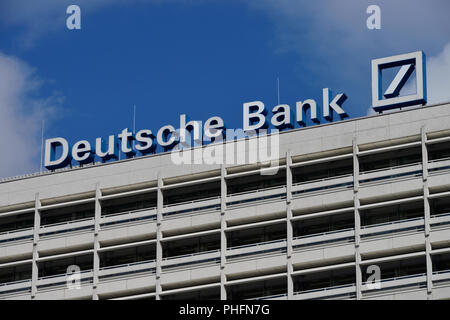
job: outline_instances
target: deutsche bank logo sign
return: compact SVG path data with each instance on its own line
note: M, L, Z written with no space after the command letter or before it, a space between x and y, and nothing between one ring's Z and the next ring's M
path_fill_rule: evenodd
M422 104L426 104L427 99L426 94L426 61L425 54L421 51L372 60L372 108L377 112L396 108ZM416 94L400 95L402 89L411 77L415 70L416 80ZM383 89L383 71L400 67L395 76L389 83L386 90Z

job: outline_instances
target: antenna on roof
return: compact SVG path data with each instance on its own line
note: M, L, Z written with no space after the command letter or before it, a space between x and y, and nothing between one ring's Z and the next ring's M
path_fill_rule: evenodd
M278 102L278 106L280 103L280 86L279 79L277 76L277 90Z
M41 131L41 149L40 166L40 173L42 173L43 169L43 158L44 140L44 124L45 124L44 120L42 120Z
M136 132L136 106L134 103L133 110L133 136L135 136ZM135 140L132 141L133 148L134 150L135 144Z
M134 103L133 118L133 134L137 133L136 132L136 106Z

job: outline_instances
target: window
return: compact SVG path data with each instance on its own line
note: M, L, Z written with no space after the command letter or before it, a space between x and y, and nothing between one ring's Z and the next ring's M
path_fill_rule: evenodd
M30 228L34 226L34 212L31 213L23 214L4 217L0 219L0 233L4 232L17 230L21 229Z
M302 166L293 168L292 174L293 174L293 184L300 183L310 181L335 177L353 174L353 160L351 157L350 159L346 159L328 162L320 163L314 165Z
M359 157L360 172L370 171L375 170L386 168L418 163L422 161L422 156L421 147L416 147L414 148L402 149L386 152L373 154Z
M376 264L379 266L381 274L381 280L407 276L411 276L426 273L426 262L425 257L418 257L409 259L392 261ZM366 269L362 269L363 280L365 283L372 274L367 272L367 265Z
M281 277L277 279L273 279L262 281L256 281L250 282L243 284L231 286L227 288L227 300L240 300L265 297L269 296L285 294L287 293L287 281L285 277Z
M152 245L148 245L129 248L106 251L100 253L100 266L101 268L121 265L140 262L154 260L156 259L156 247L153 243Z
M445 143L441 143L431 144L427 146L428 152L428 160L430 161L442 159L450 158L450 142L443 142Z
M212 288L199 290L195 290L186 292L176 293L178 294L164 295L162 296L162 300L220 300L220 288L218 287L216 288Z
M432 255L433 272L450 271L450 253L442 253L444 254Z
M215 197L220 197L221 193L220 181L214 181L216 182L197 184L193 185L184 187L169 189L163 191L164 201L164 205L169 205L191 201L193 201Z
M424 216L424 205L422 200L418 201L391 206L377 208L365 210L361 210L361 225L365 226L397 221L405 220Z
M302 275L294 276L294 292L299 292L319 289L354 284L356 281L356 276L355 267L350 267L341 269L319 272L315 272Z
M280 170L274 175L263 175L257 174L228 179L227 182L227 194L232 194L253 191L275 187L286 186L286 174L285 170Z
M446 197L442 198L430 199L430 202L431 216L437 215L450 213L450 197Z
M306 236L315 234L335 231L347 229L354 228L354 214L352 211L347 213L314 218L295 221L293 224L294 237Z
M269 225L269 226L246 229L227 232L227 246L228 248L245 245L254 244L282 239L286 239L287 236L286 223L278 223L280 224Z
M147 193L131 196L118 198L102 201L101 205L102 209L102 215L107 215L144 209L149 208L155 208L157 205L157 196L156 192Z
M43 277L57 275L62 275L67 273L67 268L72 265L77 265L80 269L82 271L88 270L92 270L93 266L93 257L93 254L83 255L53 260L38 263L39 277Z
M41 225L46 225L59 223L78 220L88 218L93 218L95 215L95 203L94 202L75 206L64 207L41 211Z
M180 240L163 242L163 256L164 258L184 255L209 251L216 250L220 249L220 234L219 233L215 234L202 236L197 237L187 238Z
M31 279L32 275L32 267L30 262L29 264L19 265L17 266L0 269L0 283L6 283L24 280Z

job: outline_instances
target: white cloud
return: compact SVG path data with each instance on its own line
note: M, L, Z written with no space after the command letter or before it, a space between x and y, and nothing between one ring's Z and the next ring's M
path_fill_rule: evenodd
M9 177L14 175L35 172L39 170L40 162L40 142L41 118L51 119L55 111L62 102L62 98L57 94L46 97L42 97L36 96L37 91L42 87L43 81L36 76L34 70L25 63L15 57L5 55L0 52L0 148L1 152L0 161L0 177Z
M430 57L427 61L427 73L428 95L428 104L432 104L446 102L450 102L450 42L444 47L443 51L434 57Z

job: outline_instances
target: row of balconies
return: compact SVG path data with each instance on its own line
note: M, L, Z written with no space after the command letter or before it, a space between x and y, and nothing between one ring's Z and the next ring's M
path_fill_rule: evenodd
M369 288L368 283L361 283L362 299L427 299L426 275L424 273L380 280L380 289ZM142 296L154 295L156 281L154 276L146 274L142 276L136 276L127 280L103 281L99 282L97 291L101 298L120 296L132 298ZM93 293L91 271L82 275L80 289L67 289L65 277L55 277L52 281L60 281L60 286L53 285L47 288L43 285L38 285L37 299L90 299ZM348 284L295 292L293 298L301 300L310 299L356 299L356 284ZM432 299L450 299L450 270L432 273ZM30 299L31 281L14 284L17 290L10 290L8 295L3 295L2 299ZM219 286L216 276L213 284L197 285L180 289L173 289L163 290L162 297L170 293L188 291L203 290L212 286ZM260 300L284 300L288 298L286 293L253 298ZM39 283L47 282L52 279L40 279ZM279 274L276 276L285 278L286 274ZM226 286L233 285L233 281L229 281ZM247 281L255 281L253 278ZM261 277L256 280L265 279Z
M270 218L270 214L274 217L285 211L284 200L286 196L286 187L279 187L233 195L227 197L227 223L232 225L244 222L252 219L257 220ZM294 211L306 211L311 208L316 207L318 203L324 207L336 205L349 204L353 201L352 175L292 186L292 192L293 196L292 207ZM217 217L211 213L220 211L220 197L207 200L197 201L167 206L163 208L163 223L163 232L172 233L177 233L180 228L176 226L182 217L190 217L181 223L187 229L208 227L198 223L206 217L203 213ZM381 200L393 194L417 194L422 188L421 178L413 176L390 184L375 182L370 185L361 185L359 197L363 203L367 199L372 199L374 195ZM129 212L101 217L101 226L103 230L112 229L116 226L125 225L142 224L156 220L156 209L150 209L133 212ZM41 226L40 233L41 237L55 235L59 233L81 231L93 228L94 219L86 219L45 226ZM32 237L32 227L22 230L16 230L0 234L0 245L8 241L28 240ZM435 171L429 176L429 185L430 189L441 186L444 178ZM394 170L417 172L415 166L409 166ZM218 223L215 218L210 227L215 227ZM386 174L386 169L375 174ZM370 179L377 179L372 172ZM186 225L185 221L191 219L191 223ZM327 197L322 197L323 193L327 193Z
M103 217L101 221L102 228L99 234L99 240L102 246L107 246L119 243L153 239L156 237L156 231L155 212L142 211L109 217ZM39 252L47 255L57 253L91 248L93 244L93 233L94 223L93 219L42 227L38 247ZM194 232L201 232L205 230L217 228L220 222L220 212L206 212L201 214L170 219L162 222L162 233L167 237L175 234L174 230L197 228ZM33 229L29 229L13 233L3 234L0 250L3 261L11 261L31 258ZM422 230L424 224L422 218L415 218L401 221L361 227L361 239L373 237L399 231L399 225L404 232L410 230ZM337 241L335 234L344 239L353 239L353 233L350 229L346 233L341 230L340 232L333 232L318 235L304 236L294 239L293 247L310 246L318 239L323 243ZM232 209L227 213L229 225L233 223L234 216L245 216L249 217L261 215L265 213L282 212L285 207L284 203L280 202L267 206L249 208L245 214L234 213ZM432 216L431 225L448 224L448 216ZM252 224L247 227L257 226Z
M285 206L285 187L234 195L227 198L228 205L226 218L229 225L284 216ZM156 209L106 216L101 218L100 244L111 245L121 241L134 241L154 238L156 234ZM163 234L170 235L183 231L188 232L196 229L201 230L217 227L220 222L220 214L217 209L221 199L212 199L204 201L164 207ZM361 228L361 254L383 254L384 247L380 241L395 248L399 243L404 242L412 246L421 246L424 242L423 237L417 236L423 228L423 218ZM91 247L93 242L94 219L86 219L77 221L41 227L38 251L51 254L60 250L73 250ZM12 260L31 259L33 228L0 234L0 257L8 257ZM351 229L341 231L292 239L294 250L316 246L350 240L353 234ZM230 248L230 263L234 260L240 261L239 256L252 256L253 253L269 254L287 246L284 240L242 248ZM432 243L440 243L440 245L450 245L446 226L449 222L449 216L442 215L431 218L432 231L431 235ZM387 188L385 183L379 187L384 190L394 190L400 193L416 188L422 189L421 177L391 183L391 189ZM330 193L322 202L326 208L327 203L340 202L352 202L353 192L344 186L341 191ZM325 187L330 184L344 185L351 177L339 177L341 178L312 182L311 188ZM308 207L321 195L313 196L309 194L307 198L294 198L292 207L294 211L299 207ZM442 185L443 173L447 170L445 166L442 172L434 169L429 178L429 188ZM368 186L361 186L360 193L363 198L365 188L377 188L378 181ZM347 244L349 250L338 249L339 252L353 252L354 246ZM196 210L190 213L189 208L200 205L204 210ZM293 187L293 193L302 189L303 185ZM378 194L381 198L380 192L367 191L368 195ZM255 195L262 200L255 204ZM406 236L397 236L400 231ZM412 165L411 172L417 171ZM173 212L183 212L179 214L169 214ZM410 241L417 237L420 241ZM330 246L328 252L334 251ZM275 269L281 265L276 263ZM391 233L397 233L394 238ZM282 250L280 255L285 255Z
M100 244L107 245L122 241L128 242L155 238L156 234L155 211L144 211L102 218L101 226L104 226L100 232ZM41 228L40 239L37 251L50 255L54 252L81 249L92 247L93 239L93 219L54 225ZM33 229L28 229L1 235L0 251L4 261L9 257L9 261L31 258ZM205 212L204 214L183 216L176 219L163 220L162 229L163 235L169 236L175 234L174 230L196 228L200 230L217 227L220 221L219 212ZM233 217L243 215L249 217L263 215L265 213L282 212L285 207L284 203L281 202L266 206L249 208L246 213L234 213L232 209L227 214L229 224L233 224ZM361 227L361 239L398 231L398 223L392 222L375 226ZM415 218L408 221L401 221L403 231L423 229L423 220ZM435 216L431 220L431 225L447 224L448 216ZM294 247L310 245L309 241L315 237L307 236L298 244L294 238ZM326 235L315 235L319 237L321 242L336 241L331 233ZM343 238L351 238L352 234L346 234ZM337 233L342 236L344 232Z
M293 248L292 261L295 271L327 264L348 263L354 260L354 245L350 239L353 234L354 230L343 230L343 231L297 238L293 240ZM227 261L226 274L228 279L241 279L249 276L262 275L283 271L286 267L286 239L257 244L230 248L226 251ZM175 286L191 285L215 280L220 274L219 264L221 251L215 250L211 252L205 252L163 259L161 280L163 288L171 289ZM396 223L399 233L395 234L389 233L378 235L374 238L362 239L360 246L360 250L363 260L382 256L422 250L424 246L424 238L423 231L410 229L410 225L415 224L416 220ZM100 295L107 295L117 291L131 291L136 290L128 285L130 279L142 277L146 278L155 272L155 263L153 261L102 268L99 272L99 288L106 288L98 291ZM450 245L449 229L450 218L447 214L432 218L431 244L441 247ZM58 290L65 290L66 282L66 275L46 277L38 279L38 296L45 297L44 292ZM0 293L3 297L24 291L29 295L30 281L21 281L0 286ZM82 273L83 277L92 279L92 273ZM331 243L323 240L337 240Z
M421 176L422 168L421 163L401 166L367 172L360 174L360 198L363 199L367 197L373 196L373 191L380 191L375 188L367 188L373 185L383 184L383 189L386 183L385 178L390 178L394 181L408 180L407 184L413 184L408 189L419 189L420 179L413 179ZM346 176L335 177L302 183L292 185L292 193L294 198L298 197L311 196L315 194L329 193L331 189L335 193L347 189L351 189L353 185L353 175L344 175ZM285 199L286 193L286 187L282 186L248 192L237 194L228 195L226 201L229 209L233 209L241 206L246 208L250 205L260 204L277 201ZM163 215L165 219L183 214L194 214L209 211L220 210L220 197L204 199L182 203L178 203L164 206L163 211ZM429 163L430 177L430 188L439 185L443 179L434 179L434 176L450 171L450 160L438 160ZM402 183L398 183L394 188L403 189ZM134 219L138 218L139 214L135 213ZM112 217L109 225L115 221Z

